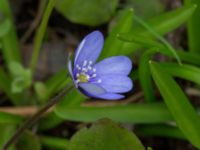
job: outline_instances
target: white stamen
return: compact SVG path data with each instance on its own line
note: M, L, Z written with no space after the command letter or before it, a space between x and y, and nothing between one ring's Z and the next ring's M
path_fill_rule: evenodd
M101 83L103 81L100 79L96 82Z
M93 68L93 72L96 72L96 68Z
M91 70L93 68L90 66L88 66L88 70Z
M79 77L80 74L78 73L77 72L76 77Z
M81 68L77 63L76 68L79 70L81 70Z
M89 61L90 66L92 63L92 61Z
M84 72L85 72L89 71L85 68L82 68L83 73Z
M78 79L77 78L76 83L79 83L81 81Z
M98 75L94 74L93 73L92 77L96 77Z
M84 60L83 67L87 65L87 60Z

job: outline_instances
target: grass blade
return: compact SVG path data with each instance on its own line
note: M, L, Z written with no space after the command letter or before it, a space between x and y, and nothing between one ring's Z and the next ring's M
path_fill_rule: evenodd
M141 57L140 59L139 68L139 76L140 84L145 96L145 100L148 102L156 101L155 100L154 91L153 89L151 75L149 65L149 60L151 59L152 55L153 55L158 52L157 49L152 49L145 51Z
M200 1L198 0L185 0L185 5L188 6L195 5L193 4L197 5L197 7L194 13L190 19L188 21L187 29L188 33L189 49L190 51L195 53L200 54L200 41L199 43L200 35L200 29L199 31L200 23Z
M110 35L106 38L103 51L102 52L100 59L114 55L119 55L120 51L121 51L124 44L125 43L121 41L117 38L117 34L121 32L129 32L131 29L133 25L133 23L134 13L132 9L127 9L121 17L115 26L109 34Z
M163 98L168 108L175 120L178 126L188 140L195 146L199 148L200 148L200 141L199 143L200 136L200 132L199 128L200 126L200 122L199 117L197 113L190 103L189 101L179 86L169 74L158 64L154 62L151 62L150 65L151 72L154 80L157 86L160 91Z
M200 72L200 68L190 65L185 65L187 64L180 65L173 63L161 63L161 65L167 72L173 76L183 78L183 79L188 80L200 85L200 77L199 79Z
M4 58L7 64L7 66L10 62L14 61L17 62L21 62L21 58L19 45L16 33L14 26L13 20L9 4L8 0L1 0L0 3L0 13L6 18L4 19L9 19L10 23L11 21L9 32L6 33L1 39L2 46Z
M156 123L167 122L172 120L172 118L170 114L166 108L166 106L160 103L156 103L154 104L144 104L124 105L113 106L101 107L96 107L98 106L93 107L89 106L81 107L65 107L64 105L60 105L55 109L56 114L62 118L69 120L76 121L90 122L95 121L102 118L109 118L115 121L121 122L132 123Z

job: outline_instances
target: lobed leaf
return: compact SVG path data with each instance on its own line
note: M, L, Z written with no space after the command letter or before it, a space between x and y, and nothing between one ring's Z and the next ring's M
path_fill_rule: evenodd
M83 24L84 25L95 26L100 25L108 21L110 18L114 13L116 9L118 4L118 0L109 0L111 1L103 0L85 0L83 4L83 1L81 0L57 0L56 7L57 11L58 11L64 16L71 21L75 23Z
M69 143L68 150L89 150L87 149L100 150L106 149L113 150L142 150L146 149L144 147L139 140L134 134L130 132L126 129L120 126L114 122L108 119L103 119L98 121L89 128L84 128L77 132L72 138Z

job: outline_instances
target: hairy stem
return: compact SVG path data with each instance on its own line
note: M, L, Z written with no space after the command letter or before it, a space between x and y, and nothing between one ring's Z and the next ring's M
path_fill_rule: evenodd
M50 108L54 105L58 103L64 95L65 96L72 88L72 86L68 86L62 90L59 94L54 97L44 106L34 115L23 123L14 134L5 144L3 147L3 150L7 150L11 144L15 143L17 140L27 128L30 128L35 122L39 120L39 119L43 114L44 113Z

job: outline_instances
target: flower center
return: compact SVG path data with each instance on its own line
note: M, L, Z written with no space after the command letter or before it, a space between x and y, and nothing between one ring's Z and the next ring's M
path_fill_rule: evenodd
M92 65L92 61L89 61L85 60L82 65L76 64L76 71L77 69L76 78L76 83L82 83L80 82L85 83L89 82L92 83L101 83L101 79L97 79L96 68L95 69Z
M84 74L85 73L80 73L77 77L77 78L79 81L80 82L84 82L84 83L88 82L88 75Z

